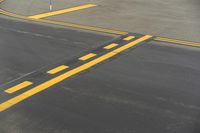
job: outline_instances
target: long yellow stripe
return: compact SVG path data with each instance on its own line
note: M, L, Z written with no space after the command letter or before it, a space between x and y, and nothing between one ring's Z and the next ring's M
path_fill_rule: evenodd
M52 24L61 26L66 27L68 27L80 29L93 31L100 32L108 33L109 34L124 35L128 34L128 32L115 30L113 29L109 29L98 27L83 25L79 24L69 23L57 21L48 20L44 19L32 19L25 16L18 15L13 13L8 12L4 10L0 9L0 13L8 16L17 18L22 19L34 21L44 23Z
M13 93L24 88L33 84L33 83L29 81L25 81L17 85L6 90L4 91L7 93Z
M56 11L46 13L30 16L29 17L29 18L36 19L45 18L46 17L53 16L66 13L79 10L93 7L97 6L98 5L90 4L86 4L88 5L84 5L70 8Z
M47 89L52 86L74 75L79 73L92 67L114 56L125 50L130 48L141 42L142 42L152 37L153 36L147 35L125 45L110 52L95 59L78 67L71 70L61 75L43 83L35 87L30 90L19 95L5 102L0 104L0 111L3 111L24 100L42 91Z
M48 71L47 73L50 74L54 74L66 69L70 67L65 65L60 65L62 66L59 66L53 69Z
M157 38L153 39L157 41L168 42L173 43L186 45L195 46L200 46L200 42L195 42L180 40L166 38L158 37Z

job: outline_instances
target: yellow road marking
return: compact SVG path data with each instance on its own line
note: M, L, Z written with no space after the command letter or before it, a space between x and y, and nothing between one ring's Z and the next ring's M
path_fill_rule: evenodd
M91 61L73 69L58 76L39 85L15 97L10 99L11 100L5 101L6 102L0 104L0 111L3 111L28 98L40 92L45 90L54 85L72 76L90 68L112 57L124 51L125 50L130 48L138 44L139 43L151 38L153 36L147 35L145 36L144 36L123 46L116 49L97 58Z
M29 81L25 81L17 85L6 90L5 91L6 93L10 93L10 94L22 89L33 84L33 83Z
M111 49L119 45L115 43L112 43L112 44L105 46L104 49Z
M87 5L83 5L79 6L66 9L55 11L41 14L30 16L29 17L29 18L36 19L45 18L46 17L53 16L66 13L79 10L93 7L97 6L98 5L90 4L85 4Z
M195 46L200 46L200 42L194 42L179 40L166 38L158 37L157 38L153 39L157 41L168 42L173 43L186 45Z
M65 69L69 68L69 66L64 65L60 65L62 66L59 66L53 69L48 71L47 73L50 74L54 74L59 72Z
M130 40L135 38L135 36L129 36L123 39L123 40L127 41L131 41Z
M97 55L93 53L90 53L84 56L79 58L79 60L80 60L84 61L89 59Z
M49 20L43 19L32 19L25 16L18 15L13 13L8 12L4 10L0 9L0 13L8 16L17 18L22 19L38 22L51 24L55 25L59 25L59 26L75 28L80 29L93 31L106 33L111 34L120 35L124 35L128 34L128 32L116 30L103 28L99 27L90 26L78 24L63 22Z

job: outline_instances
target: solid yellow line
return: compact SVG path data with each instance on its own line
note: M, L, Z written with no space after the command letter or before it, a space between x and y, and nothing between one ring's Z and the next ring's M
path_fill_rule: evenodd
M107 29L99 27L90 26L78 24L70 23L55 21L43 19L32 19L25 16L23 16L11 13L4 10L0 9L0 13L8 16L22 19L33 21L44 23L52 24L61 26L66 27L68 27L80 29L93 31L100 32L108 33L109 34L124 35L128 34L128 32L115 30L111 29Z
M104 49L111 49L119 45L115 43L112 43L112 44L105 46Z
M135 38L135 36L129 36L123 39L123 40L127 41L131 41L130 40Z
M60 65L62 66L59 66L53 69L48 71L47 73L50 74L54 74L59 72L65 69L69 68L69 66L64 65Z
M45 18L46 17L53 16L66 13L79 10L93 7L97 6L98 5L90 4L85 4L87 5L83 5L79 6L66 9L55 11L41 14L30 16L29 17L29 18L36 19Z
M80 60L84 61L89 59L97 55L93 53L90 53L84 56L79 58L79 60Z
M54 85L72 76L90 68L112 57L127 49L128 49L146 40L151 38L153 36L147 35L138 39L123 46L114 50L99 57L91 61L73 69L52 79L45 82L35 87L30 90L19 95L5 102L0 104L0 111L3 111L26 99L40 92L45 90Z
M200 42L195 42L180 40L166 38L158 37L157 38L153 39L157 41L168 42L173 43L186 45L195 46L200 46Z
M29 81L25 81L17 85L6 90L5 91L6 93L10 93L10 94L22 89L33 84L33 83Z

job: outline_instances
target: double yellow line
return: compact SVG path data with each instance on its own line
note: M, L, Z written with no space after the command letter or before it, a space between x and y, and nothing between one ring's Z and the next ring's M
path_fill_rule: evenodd
M86 63L73 69L66 72L58 76L43 83L13 98L0 104L0 112L5 110L17 104L30 97L47 89L54 85L59 83L64 80L70 77L88 69L118 54L138 44L151 38L153 36L147 35L135 40L130 42L116 49L101 56L94 59L93 60Z
M173 39L160 37L158 37L153 40L164 42L173 43L186 45L191 46L200 46L200 42L194 42L182 40Z

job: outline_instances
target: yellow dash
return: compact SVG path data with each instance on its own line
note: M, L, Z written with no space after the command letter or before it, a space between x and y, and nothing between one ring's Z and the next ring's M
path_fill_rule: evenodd
M112 43L112 44L105 46L104 49L111 49L119 45L115 43Z
M54 74L59 72L65 69L69 68L69 66L64 65L60 65L62 66L59 66L53 69L48 71L47 73L50 74Z
M127 41L131 41L130 40L135 38L135 36L129 36L123 39L123 40Z
M6 90L5 91L6 93L10 93L10 94L22 89L33 84L33 83L29 81L25 81L17 85Z
M89 59L97 55L93 53L89 53L91 54L88 54L84 56L79 58L79 60L80 60L84 61Z
M200 46L200 42L195 42L180 40L166 38L158 37L153 40L159 41L173 43L186 45L193 46Z
M30 16L27 18L35 19L39 19L51 16L53 16L66 13L79 10L93 7L97 6L98 5L90 4L85 4L87 5L83 5L79 6L66 9L60 10L55 11L41 14Z
M128 49L146 40L151 38L153 36L147 35L125 45L114 50L99 57L93 60L75 68L58 76L43 83L15 97L10 99L11 100L5 101L6 102L0 104L0 112L5 110L15 105L32 96L43 91L56 84L57 84L62 81L72 76L90 68L112 57L127 49Z

